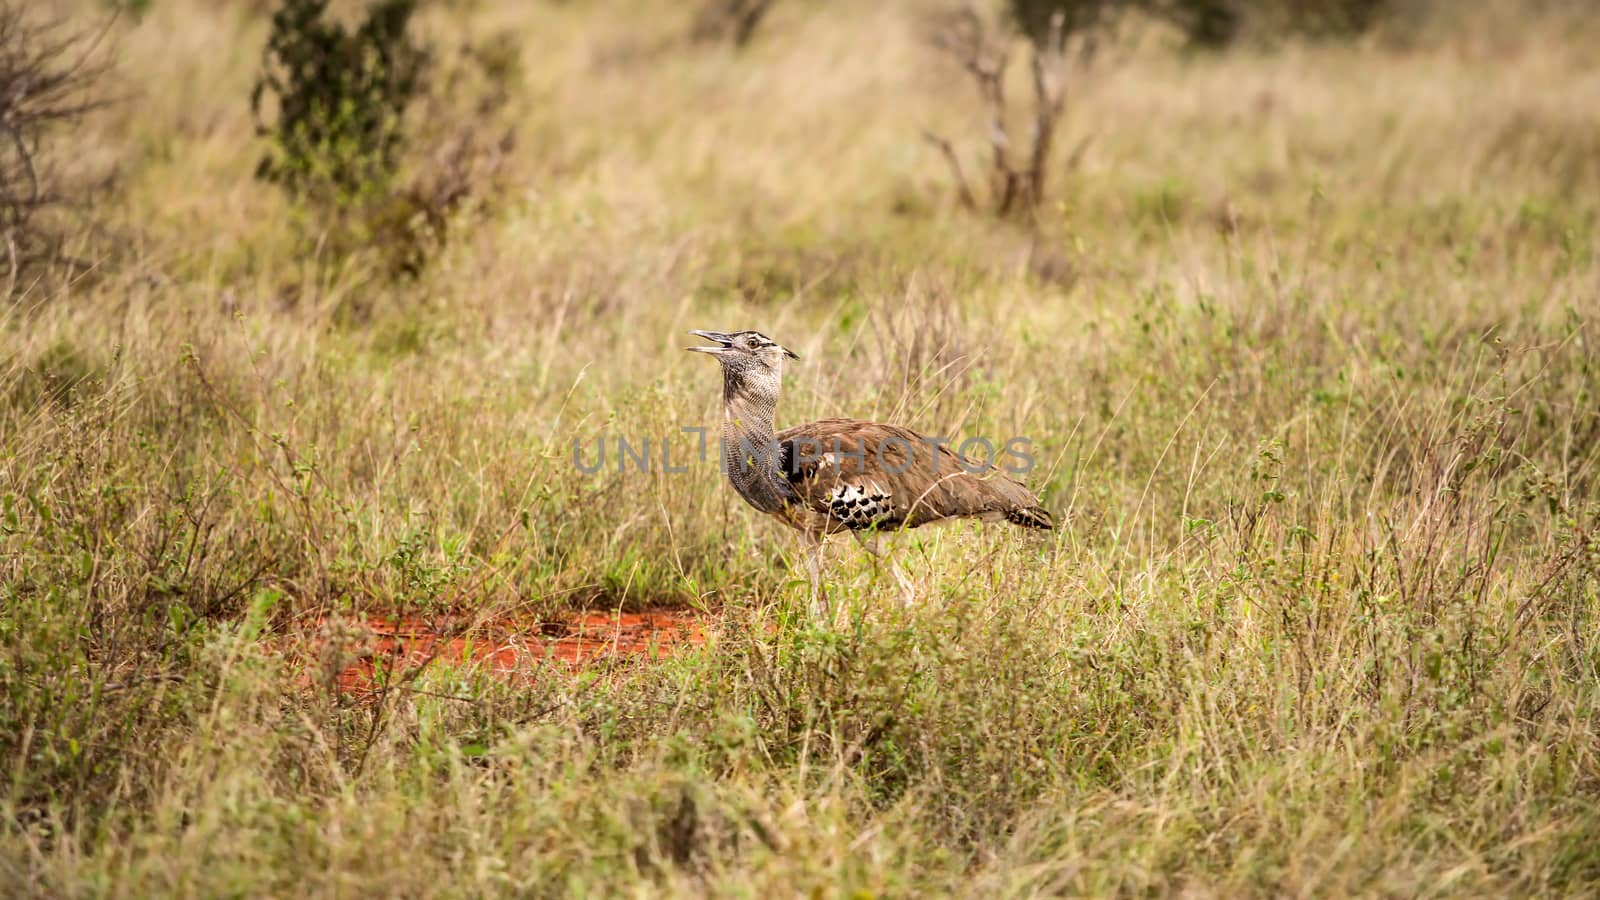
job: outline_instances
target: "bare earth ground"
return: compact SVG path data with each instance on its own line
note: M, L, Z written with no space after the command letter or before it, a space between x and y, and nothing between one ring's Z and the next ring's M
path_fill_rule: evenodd
M119 102L93 117L71 144L72 162L121 175L93 209L116 253L91 278L25 293L0 319L0 894L52 896L919 895L1583 895L1600 885L1600 334L1600 46L1587 19L1529 19L1489 3L1412 36L1183 52L1156 30L1127 34L1072 81L1048 197L1034 227L962 211L924 129L950 136L974 173L987 149L982 109L964 75L926 47L929 4L780 3L747 49L685 42L693 9L673 4L479 2L428 6L417 25L441 48L511 34L517 65L506 112L515 136L490 189L452 221L448 243L416 278L385 278L373 253L333 254L279 190L252 177L261 154L248 103L267 27L260 3L157 0L112 27ZM779 425L831 414L892 420L933 434L1031 439L1033 487L1063 526L1051 536L963 526L901 536L894 551L916 584L915 606L846 541L830 552L829 586L846 611L837 629L808 624L794 538L741 505L682 428L717 423L721 390L709 361L680 351L690 329L760 328L803 356L787 374ZM572 451L621 438L672 443L689 471L580 470ZM647 611L673 627L569 645L571 627Z
M310 637L289 643L285 649L302 667L308 681L342 693L360 696L380 695L386 687L408 684L424 676L429 667L449 668L468 675L481 674L515 683L533 679L548 665L575 667L638 657L654 660L706 643L705 616L692 610L660 610L637 613L587 613L531 622L508 619L484 622L464 617L385 617L321 619Z

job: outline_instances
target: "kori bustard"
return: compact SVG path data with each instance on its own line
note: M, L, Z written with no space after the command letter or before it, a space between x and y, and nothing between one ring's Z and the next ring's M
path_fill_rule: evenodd
M828 418L775 432L774 420L784 360L798 355L757 331L726 332L690 331L715 345L686 348L715 356L722 366L724 406L723 440L726 474L734 489L750 505L800 531L809 539L808 563L814 612L825 612L826 594L821 581L821 544L828 535L849 531L869 552L878 557L877 533L964 517L1006 521L1027 528L1052 529L1052 516L1023 485L987 464L978 464L907 428L848 418ZM892 571L907 597L912 591L902 571L891 563Z

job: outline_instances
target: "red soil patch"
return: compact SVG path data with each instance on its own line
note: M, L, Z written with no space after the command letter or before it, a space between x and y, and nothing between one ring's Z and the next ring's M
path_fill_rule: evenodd
M469 629L470 619L369 617L322 620L304 658L341 692L360 694L409 680L431 665L442 664L510 680L529 677L551 664L571 668L620 659L659 659L706 641L705 615L691 610L662 610L640 613L586 613L546 622L490 621Z

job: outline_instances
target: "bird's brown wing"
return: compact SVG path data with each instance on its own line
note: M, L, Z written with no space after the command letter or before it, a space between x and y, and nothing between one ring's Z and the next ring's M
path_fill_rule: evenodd
M803 505L830 518L833 530L912 527L956 517L1004 518L1016 524L1040 528L1053 528L1052 518L1025 487L990 465L978 464L907 428L852 419L826 419L787 429L777 435L783 471Z

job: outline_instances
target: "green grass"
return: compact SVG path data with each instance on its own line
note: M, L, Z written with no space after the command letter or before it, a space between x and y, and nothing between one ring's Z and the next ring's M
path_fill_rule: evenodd
M265 24L246 5L179 1L118 25L119 72L141 97L94 120L83 155L122 161L122 188L96 210L130 241L106 273L0 312L0 880L18 894L68 896L1192 894L1429 895L1586 894L1600 881L1600 401L1600 182L1591 41L1541 24L1457 30L1409 48L1297 45L1197 57L1137 44L1074 86L1060 146L1094 136L1078 169L1059 173L1036 231L959 212L925 125L984 149L976 99L920 40L922 5L782 4L747 51L662 43L662 16L686 30L691 9L491 3L423 16L429 35L446 42L511 28L524 42L515 149L498 203L456 225L450 246L418 280L393 282L305 250L283 198L257 181L247 94ZM847 620L828 630L808 622L794 536L742 506L709 460L685 473L579 472L571 449L717 423L720 388L713 365L681 350L688 328L752 328L796 348L779 425L828 414L886 418L934 434L1029 437L1039 466L1026 477L1063 525L1053 536L965 526L906 534L895 546L921 601L910 609L847 540L830 550L829 585ZM457 613L486 618L662 605L708 609L716 639L682 656L507 683L446 665L363 702L322 690L279 651L333 613Z

